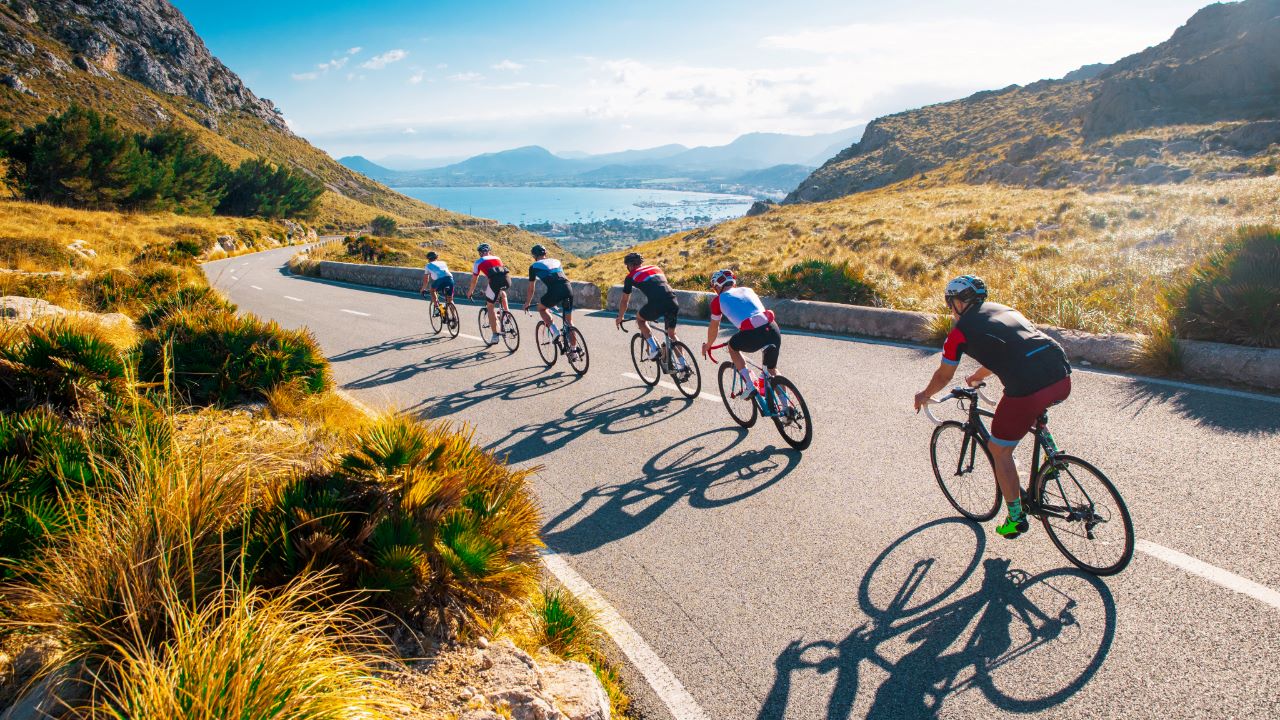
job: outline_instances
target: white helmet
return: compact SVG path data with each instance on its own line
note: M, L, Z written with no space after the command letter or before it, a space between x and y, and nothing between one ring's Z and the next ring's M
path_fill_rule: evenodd
M735 285L737 281L732 270L728 269L722 269L716 271L711 277L710 284L716 292L722 292L726 289Z

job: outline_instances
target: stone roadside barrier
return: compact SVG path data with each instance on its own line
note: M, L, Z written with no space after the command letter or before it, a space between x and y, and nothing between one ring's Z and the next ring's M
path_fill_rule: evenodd
M867 336L931 344L929 325L932 316L926 313L820 302L770 298L762 298L763 304L774 312L780 325L814 331ZM1280 349L1256 348L1200 341L1181 341L1182 374L1190 379L1245 385L1280 392ZM1072 362L1129 371L1137 370L1137 359L1144 337L1125 333L1101 335L1049 326L1040 327L1063 346ZM707 320L711 293L677 290L676 295L682 316ZM622 285L609 288L606 304L608 310L616 311L622 298ZM632 292L629 313L644 306L645 298L642 292Z
M421 286L423 269L414 267L386 266L351 263L324 260L314 263L313 271L319 278L389 289L417 292ZM570 282L576 308L592 310L601 309L601 292L596 284L583 282ZM513 308L522 305L525 299L529 280L523 277L512 277L508 297L509 303ZM453 272L458 294L465 292L470 282L470 272ZM477 297L482 297L488 281L481 276L476 288Z

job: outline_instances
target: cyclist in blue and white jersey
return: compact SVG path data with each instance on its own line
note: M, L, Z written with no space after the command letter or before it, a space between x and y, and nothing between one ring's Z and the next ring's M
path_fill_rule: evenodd
M455 292L455 281L445 262L438 259L438 254L433 251L427 254L428 262L424 268L424 273L420 293L425 296L426 292L430 291L432 302L439 302L438 293L447 302L452 300Z
M540 244L536 244L530 249L534 260L529 269L529 286L524 309L527 312L533 302L536 283L541 280L546 290L539 300L538 309L539 314L548 328L553 339L557 337L559 332L549 311L551 307L557 306L561 308L566 324L572 324L573 298L571 288L560 261L555 259L548 258L546 248ZM575 346L575 341L571 333L569 340L570 347Z

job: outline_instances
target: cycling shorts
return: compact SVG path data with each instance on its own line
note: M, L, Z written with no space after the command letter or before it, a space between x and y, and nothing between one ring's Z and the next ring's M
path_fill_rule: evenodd
M574 305L572 293L568 282L553 283L547 287L547 291L539 300L540 305L549 308L559 306L565 314L571 313Z
M1028 395L1022 396L1011 396L1006 394L997 405L991 425L992 442L1005 447L1015 447L1023 437L1031 431L1039 418L1050 406L1063 401L1071 394L1071 380L1070 375Z
M455 290L455 282L453 278L446 276L434 281L431 285L432 289L445 297L450 299L454 296Z
M508 289L506 285L501 286L496 289L491 285L485 287L485 296L486 302L491 304L496 302L497 298L497 292Z
M750 353L764 349L763 362L765 367L772 370L777 366L781 341L781 335L779 327L775 321L768 324L747 330L740 331L731 337L728 344L732 348L741 353Z
M667 332L671 332L677 327L679 310L677 303L672 299L665 302L648 302L637 312L638 316L648 322L653 322L662 317Z

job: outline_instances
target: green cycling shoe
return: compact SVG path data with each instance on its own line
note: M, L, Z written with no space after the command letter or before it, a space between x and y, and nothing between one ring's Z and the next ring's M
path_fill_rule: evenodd
M1007 516L1005 522L996 528L997 534L1007 539L1013 539L1018 537L1029 530L1029 524L1025 514L1023 514L1016 520L1011 516Z

